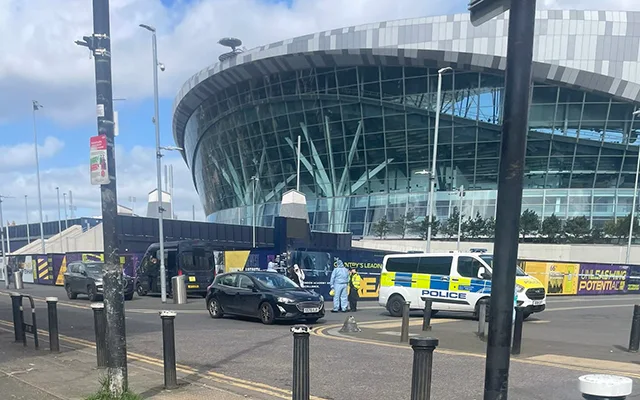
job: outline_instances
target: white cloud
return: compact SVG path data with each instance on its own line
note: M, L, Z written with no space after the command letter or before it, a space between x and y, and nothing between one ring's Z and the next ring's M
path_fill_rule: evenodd
M72 167L45 169L41 171L43 213L49 221L57 220L58 213L57 209L56 186L61 190L61 208L63 200L62 193L72 191L74 204L77 208L75 216L99 216L101 212L99 186L90 186L89 169L88 163ZM151 148L135 147L129 151L118 147L116 151L117 159L118 203L127 207L131 207L130 197L136 197L135 212L140 215L146 215L148 193L156 188L155 150ZM29 219L31 223L39 221L36 178L35 171L27 174L14 171L0 173L0 194L13 197L4 200L3 207L5 220L24 223L26 217L25 212L24 195L28 195L29 209ZM190 220L192 216L192 205L196 206L196 219L204 220L204 213L197 194L194 190L191 175L181 158L171 155L163 157L163 163L174 165L174 206L178 218ZM60 213L64 218L64 210Z
M154 25L158 32L159 57L168 69L160 75L160 90L164 97L173 98L182 84L193 74L216 61L223 48L216 43L219 38L227 36L240 37L249 48L300 35L327 29L377 21L465 11L469 0L437 1L413 0L292 0L291 4L262 0L178 0L172 9L164 7L160 0L111 0L111 19L114 95L134 100L150 97L152 91L150 34L137 26L141 23ZM42 112L68 125L94 116L94 67L86 48L75 46L74 41L92 32L92 3L84 0L0 0L0 81L0 93L10 95L0 96L0 121L9 121L30 111L30 99L37 99L48 106ZM640 10L640 3L636 0L540 0L538 6L542 8L619 9Z
M14 170L27 166L35 165L35 155L33 143L20 143L15 145L5 146L0 146L0 154L3 154L0 158L0 171L9 170ZM38 145L39 160L51 158L62 150L65 143L55 137L49 136L45 138L44 143Z

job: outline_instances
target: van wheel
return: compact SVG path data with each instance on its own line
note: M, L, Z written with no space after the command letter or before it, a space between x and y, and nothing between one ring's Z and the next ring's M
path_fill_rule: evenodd
M387 305L387 309L391 316L396 317L401 317L405 301L405 300L401 295L395 294L389 299Z
M138 284L136 288L136 290L139 296L145 296L147 293L143 288L141 284Z

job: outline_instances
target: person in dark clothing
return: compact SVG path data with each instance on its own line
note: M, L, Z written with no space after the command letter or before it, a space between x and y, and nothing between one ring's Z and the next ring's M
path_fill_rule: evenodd
M160 266L157 257L151 257L151 263L149 266L148 281L149 279L149 292L158 292L157 283L157 279L159 276L159 270Z
M357 271L355 267L350 268L349 283L349 292L348 297L350 310L353 312L357 312L357 303L359 299L359 291L361 284L361 278Z

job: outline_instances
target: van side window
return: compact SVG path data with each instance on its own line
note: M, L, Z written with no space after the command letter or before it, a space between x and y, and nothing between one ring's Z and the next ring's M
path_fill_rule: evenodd
M458 259L458 273L463 277L474 278L478 278L478 271L483 265L476 259L472 257L466 256L459 256Z
M424 257L420 258L419 271L417 272L424 274L449 276L451 268L453 257L451 256L444 256L440 257Z
M396 258L388 258L386 267L388 272L416 273L418 272L418 266L420 262L420 257L400 257Z

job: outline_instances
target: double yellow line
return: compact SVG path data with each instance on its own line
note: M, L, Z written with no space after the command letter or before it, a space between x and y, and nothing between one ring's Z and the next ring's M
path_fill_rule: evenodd
M211 371L203 373L189 366L177 363L176 370L183 373L214 381L222 384L271 396L282 399L291 399L293 393L289 390L283 389L257 382L250 381L234 377ZM145 355L128 351L127 354L128 359L159 367L164 367L163 360ZM78 338L71 337L64 335L59 335L60 340L78 346L91 348L95 349L95 344L93 342ZM13 328L13 323L8 321L0 320L0 325L2 325ZM48 332L44 330L37 330L40 335L48 336ZM310 396L314 400L324 400L322 397Z

